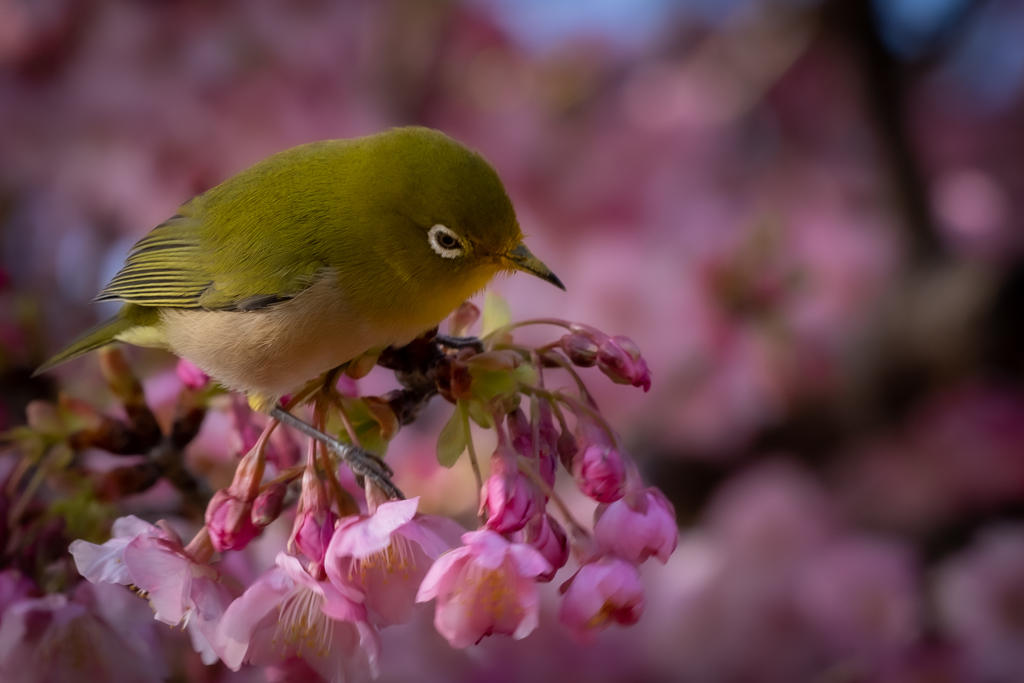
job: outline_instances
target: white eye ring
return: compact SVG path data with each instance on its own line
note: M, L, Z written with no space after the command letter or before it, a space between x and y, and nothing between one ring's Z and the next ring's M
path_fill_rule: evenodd
M464 252L461 240L458 235L444 225L436 224L429 229L428 234L428 240L431 247L437 254L444 258L450 259L460 257Z

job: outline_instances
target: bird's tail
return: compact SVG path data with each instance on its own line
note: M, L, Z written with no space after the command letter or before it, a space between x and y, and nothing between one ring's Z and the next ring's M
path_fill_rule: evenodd
M116 337L127 330L137 325L139 323L120 314L116 314L83 333L61 351L35 370L33 377L42 374L63 363L115 341Z

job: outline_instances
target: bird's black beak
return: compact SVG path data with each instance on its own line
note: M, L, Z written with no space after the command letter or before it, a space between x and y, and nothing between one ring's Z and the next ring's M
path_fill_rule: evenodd
M524 244L521 242L503 256L503 261L511 267L517 270L533 274L542 279L565 291L565 287L556 275L542 262L534 256Z

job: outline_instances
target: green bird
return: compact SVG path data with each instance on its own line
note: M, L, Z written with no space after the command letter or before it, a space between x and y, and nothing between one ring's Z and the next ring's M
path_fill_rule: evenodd
M438 131L409 126L361 138L310 143L275 154L183 204L173 217L152 230L133 247L123 267L95 300L125 302L115 315L80 336L38 369L36 374L115 341L164 349L189 360L226 387L245 393L254 408L281 418L278 400L313 378L373 350L404 345L431 328L501 271L526 271L564 289L557 277L527 249L511 202L495 169L479 154Z

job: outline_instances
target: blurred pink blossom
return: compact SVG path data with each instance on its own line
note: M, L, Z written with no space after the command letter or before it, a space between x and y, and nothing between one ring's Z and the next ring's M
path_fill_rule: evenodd
M36 598L24 598L9 605L0 622L0 678L6 683L75 683L85 680L97 683L157 683L166 679L170 672L157 645L151 615L142 602L123 587L100 584L95 586L82 582L71 597L58 593Z
M645 605L644 591L638 568L631 562L616 557L606 556L593 562L586 563L563 586L564 593L558 618L578 638L585 641L592 639L595 632L601 630L614 623L631 626L639 620Z
M982 680L1017 681L1024 668L1024 525L1007 525L985 529L968 548L945 562L940 568L936 578L935 589L939 614L944 631L965 650L965 655L976 675Z
M796 587L798 606L814 631L822 637L829 646L839 653L856 655L876 664L889 660L916 641L922 630L922 608L917 580L917 568L909 548L895 542L853 537L838 541L809 558L802 568Z

